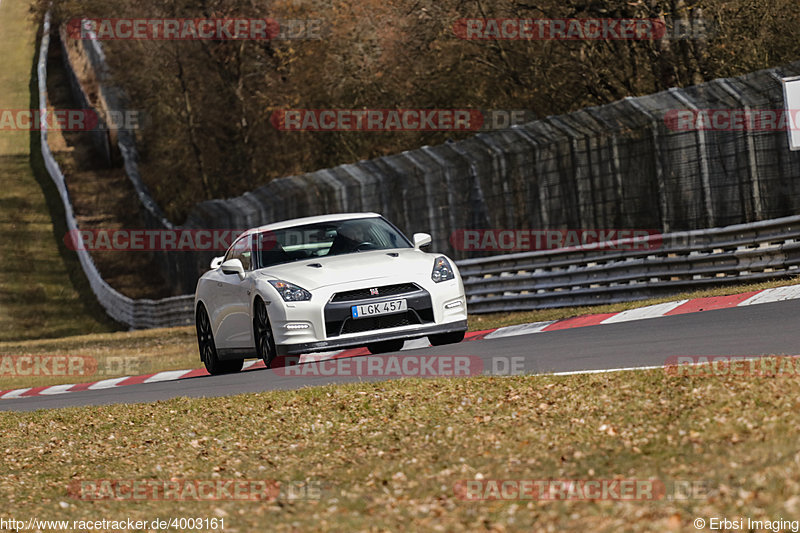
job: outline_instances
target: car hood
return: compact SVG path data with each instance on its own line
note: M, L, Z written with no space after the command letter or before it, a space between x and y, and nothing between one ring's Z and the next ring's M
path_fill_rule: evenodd
M422 276L430 276L436 255L413 249L396 249L392 250L369 251L329 257L323 257L264 268L257 271L258 276L267 279L280 279L300 286L310 291L330 285L362 281L376 282L384 279L389 283L415 280ZM319 263L320 267L308 266ZM389 254L397 254L396 258Z

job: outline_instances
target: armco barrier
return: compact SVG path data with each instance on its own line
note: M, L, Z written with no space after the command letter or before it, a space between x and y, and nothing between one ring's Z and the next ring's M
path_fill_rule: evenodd
M171 229L175 227L152 198L138 171L138 154L135 141L135 131L122 128L116 130L117 144L128 177L136 193L143 210L146 224L149 229ZM111 112L124 113L128 111L127 100L122 90L108 82L109 75L104 53L99 40L90 39L68 40L79 48L81 53L88 62L97 83L98 93L98 112L102 117ZM75 96L81 100L87 100L86 107L94 107L85 95L85 91L77 81L74 67L71 62L67 42L66 31L63 27L60 32L65 64L70 79L76 79Z
M71 84L74 97L87 108L92 108L102 117L114 113L118 116L125 116L130 111L125 93L110 81L109 71L104 52L99 40L89 39L76 40L68 37L63 26L60 32L60 43L62 48L64 62ZM179 229L166 216L152 197L139 172L139 157L136 143L135 130L120 128L110 132L106 139L115 143L115 148L99 146L99 150L109 162L120 157L127 176L138 198L141 216L146 229L163 230ZM199 276L214 255L213 253L203 253L154 251L152 254L160 268L163 275L173 289L173 294L182 294L192 291ZM79 55L87 64L96 83L95 100L90 101L76 74L76 66L73 62L73 54ZM99 144L97 135L94 135L95 145Z
M606 304L674 294L681 291L735 283L751 282L800 274L800 215L767 221L717 228L650 236L643 240L653 246L641 246L640 250L615 251L612 245L603 249L575 248L519 253L457 262L468 297L468 308L471 313L503 312L570 306ZM630 239L613 242L617 248L632 248Z
M149 328L193 324L193 295L180 296L159 300L135 300L122 295L102 279L88 251L84 250L76 250L79 260L93 292L102 306L113 319L134 328ZM47 121L43 119L40 136L42 155L47 170L58 190L65 212L67 228L71 231L78 230L64 177L48 145ZM40 116L44 117L47 107L47 58L50 41L50 16L48 12L44 20L42 37L37 66Z

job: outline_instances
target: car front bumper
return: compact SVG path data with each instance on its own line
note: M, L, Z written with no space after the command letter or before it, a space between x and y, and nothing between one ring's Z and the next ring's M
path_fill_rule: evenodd
M334 295L353 290L410 282L393 278L376 278L367 282L363 280L316 289L312 301L286 302L272 301L268 308L278 355L292 355L364 346L368 344L389 340L422 338L430 335L467 330L467 317L466 300L461 279L457 278L437 284L428 279L413 279L419 290L406 293L363 299L349 299L345 301L333 301ZM401 298L408 301L409 315L415 315L418 320L394 321L390 317L398 317L401 313L381 315L387 317L386 324L372 324L369 330L358 331L362 327L345 327L345 320L350 314L350 306L367 303L378 303Z
M315 352L334 350L364 346L371 343L401 339L409 340L436 334L462 332L467 330L467 320L460 320L442 324L431 324L408 326L393 329L376 331L372 333L337 338L321 341L304 343L280 344L275 347L279 356L304 354Z

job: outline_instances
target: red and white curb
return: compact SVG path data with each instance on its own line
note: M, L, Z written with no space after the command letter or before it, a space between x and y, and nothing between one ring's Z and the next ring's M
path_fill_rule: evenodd
M481 331L467 332L465 341L499 338L569 329L581 327L608 324L713 310L781 301L800 298L800 284L733 295L674 301L613 313L587 315L564 319L509 326ZM50 396L79 391L108 389L137 384L172 381L209 375L204 368L189 370L173 370L138 376L127 376L88 383L25 388L0 392L0 400L40 396ZM366 355L370 353L364 348L351 349L304 355L300 356L300 363ZM406 342L402 350L430 347L426 338ZM264 368L264 363L259 359L244 362L243 371Z

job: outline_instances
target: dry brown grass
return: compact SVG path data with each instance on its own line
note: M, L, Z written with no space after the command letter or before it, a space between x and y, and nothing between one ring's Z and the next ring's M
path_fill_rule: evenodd
M741 517L765 520L800 518L800 460L796 440L800 391L798 377L673 377L660 370L577 376L476 377L465 379L400 380L205 399L177 399L149 404L78 408L28 413L0 413L4 453L4 474L0 480L1 518L35 516L41 519L144 519L179 517L225 518L225 532L283 531L691 531L693 518ZM154 481L226 479L310 482L322 488L319 499L266 501L86 501L69 496L69 483L97 479L150 480ZM666 484L667 498L642 501L463 501L454 488L462 481L485 479L656 479ZM675 493L676 485L694 487L692 494Z

